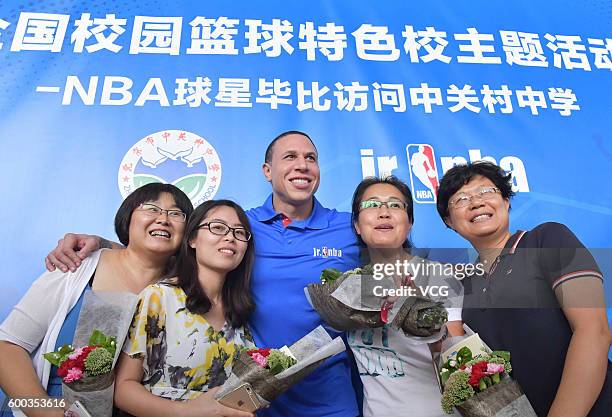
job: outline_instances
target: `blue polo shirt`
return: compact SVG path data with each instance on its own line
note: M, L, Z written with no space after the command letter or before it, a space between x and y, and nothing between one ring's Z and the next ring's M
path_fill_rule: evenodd
M359 250L350 222L350 214L324 208L315 198L312 214L305 220L291 222L287 227L283 226L281 214L274 211L271 194L263 205L247 211L253 232L255 244L255 263L252 279L252 290L256 305L256 309L249 323L257 346L277 348L286 345L290 345L323 323L320 317L307 301L304 290L308 283L318 283L322 270L333 267L343 271L357 267L359 263ZM267 417L295 416L306 417L354 417L359 414L354 391L351 384L350 364L348 355L344 352L327 360L314 372L274 401L270 408L258 412L258 416ZM330 331L332 338L342 334Z

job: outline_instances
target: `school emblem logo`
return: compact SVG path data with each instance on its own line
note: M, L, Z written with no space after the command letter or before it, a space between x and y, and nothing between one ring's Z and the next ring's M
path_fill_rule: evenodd
M166 130L154 133L141 139L130 148L121 161L118 173L118 186L123 198L127 197L133 190L143 185L154 182L169 183L176 186L185 192L195 206L214 197L220 185L222 169L219 157L213 146L203 138L191 132L176 130Z

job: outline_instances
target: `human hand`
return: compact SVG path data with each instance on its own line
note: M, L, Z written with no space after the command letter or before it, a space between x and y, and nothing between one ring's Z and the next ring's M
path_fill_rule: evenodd
M183 409L182 415L188 417L255 417L255 414L230 408L221 404L216 400L214 398L215 393L221 388L217 387L212 389L192 400L182 403Z
M67 233L63 238L59 240L56 248L49 253L45 259L46 268L51 272L58 268L63 272L69 271L74 272L80 265L82 260L89 256L92 252L100 248L100 243L101 239L99 236L82 234Z

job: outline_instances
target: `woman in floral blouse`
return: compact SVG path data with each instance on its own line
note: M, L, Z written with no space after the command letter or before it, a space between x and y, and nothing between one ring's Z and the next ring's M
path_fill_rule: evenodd
M135 416L164 416L173 415L205 417L211 416L247 417L253 414L231 409L220 404L213 397L214 393L228 378L234 358L239 347L255 347L246 326L247 320L254 307L250 292L250 277L253 261L253 242L247 217L241 207L229 200L216 200L203 203L194 211L187 224L176 268L176 277L148 287L140 295L140 301L117 370L115 401L117 407Z

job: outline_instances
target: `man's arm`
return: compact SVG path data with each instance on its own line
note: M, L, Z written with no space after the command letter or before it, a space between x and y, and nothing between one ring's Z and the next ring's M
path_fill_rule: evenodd
M123 246L119 244L94 235L67 233L63 238L59 240L56 248L49 253L45 259L46 268L51 272L58 268L63 272L71 271L75 272L80 265L82 260L86 258L93 252L101 248L110 248L114 249L123 248Z

